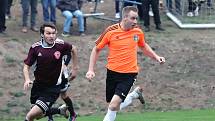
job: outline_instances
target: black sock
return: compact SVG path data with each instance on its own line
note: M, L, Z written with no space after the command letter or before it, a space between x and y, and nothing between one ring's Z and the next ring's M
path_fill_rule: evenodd
M51 120L53 120L53 116L52 115L48 115L48 119Z
M70 114L74 115L75 112L74 111L72 100L68 97L64 98L66 99L63 99L67 106L68 106L68 111L69 109Z

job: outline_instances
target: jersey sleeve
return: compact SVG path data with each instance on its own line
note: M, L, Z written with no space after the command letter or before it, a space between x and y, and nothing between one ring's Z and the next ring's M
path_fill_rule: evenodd
M109 36L108 38L109 35L108 30L105 30L95 42L96 44L97 49L101 49L105 47L105 44L106 46L109 42L109 38L108 40Z
M29 66L32 66L36 60L37 54L36 56L35 48L32 48L32 46L29 50L27 58L24 60L24 63Z
M139 35L140 38L138 42L138 46L143 47L145 44L145 37L143 32L142 31Z
M66 55L71 54L72 46L73 45L66 42L64 44L64 55Z

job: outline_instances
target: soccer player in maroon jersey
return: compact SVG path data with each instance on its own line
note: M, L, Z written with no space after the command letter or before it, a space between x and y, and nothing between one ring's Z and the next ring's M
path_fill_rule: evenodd
M61 108L58 108L58 110L51 110L51 108L52 104L56 101L59 96L61 87L60 86L62 80L61 76L62 68L62 57L70 52L72 57L72 72L71 79L75 78L77 74L77 50L75 46L68 43L56 37L57 31L57 30L54 24L48 23L46 23L41 26L40 31L41 37L40 41L37 42L32 45L30 49L27 57L24 61L24 66L23 70L25 82L24 83L24 89L27 90L30 86L32 84L30 100L33 105L29 112L28 112L26 116L25 121L32 121L35 119L40 118L46 115L54 114L59 113L64 115L67 109L65 107ZM35 65L34 74L35 80L33 81L30 79L29 70L31 66L32 66Z

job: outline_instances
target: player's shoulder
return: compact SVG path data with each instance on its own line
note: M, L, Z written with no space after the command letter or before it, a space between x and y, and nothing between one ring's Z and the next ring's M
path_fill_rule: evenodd
M119 29L120 27L119 23L118 23L108 26L106 30L109 31L111 31Z
M138 26L134 27L134 30L142 32L142 30L141 26Z
M55 41L55 43L60 44L64 44L65 43L64 40L57 38Z
M135 32L140 34L144 34L143 31L140 26L136 26L133 30Z
M42 41L38 41L33 44L32 45L31 47L34 48L42 45Z

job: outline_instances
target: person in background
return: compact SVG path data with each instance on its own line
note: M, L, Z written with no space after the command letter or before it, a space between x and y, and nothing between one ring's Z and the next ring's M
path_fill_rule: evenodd
M106 85L106 100L109 104L107 113L103 120L104 121L115 121L116 116L117 112L127 106L132 102L132 99L141 99L141 102L144 103L142 93L142 88L138 87L132 92L128 95L131 88L136 80L139 69L137 60L137 52L138 46L144 54L156 60L161 64L165 63L165 58L157 55L145 41L144 34L137 24L138 13L138 9L133 6L128 6L123 8L122 13L122 18L121 22L110 26L102 33L95 43L96 44L92 50L90 57L88 72L86 74L86 78L91 81L95 76L94 67L101 51L107 45L109 50L107 63L106 68L107 68Z
M7 0L0 0L0 34L4 33L6 29L6 25L5 16L6 10Z
M205 2L205 0L188 0L188 11L187 15L188 17L199 16L199 12L201 8L201 4Z
M56 4L57 0L41 0L41 2L43 10L43 18L44 22L51 22L55 24L56 24ZM50 7L50 11L49 13L49 9Z
M173 4L172 0L166 0L166 5L169 11L171 12L175 12L181 14L182 14L181 7L181 0L175 0L175 10L173 9L173 5L171 4Z
M119 3L121 3L117 0L115 0L115 18L118 19L120 18L120 7Z
M11 17L11 9L10 11L13 1L14 0L7 0L7 4L6 13L6 17L5 15L6 19L10 19Z
M30 25L31 23L30 27L31 25L30 29L35 32L38 32L39 30L36 26L36 22L37 8L38 0L21 0L22 10L22 31L23 33L27 33L28 31L28 26L27 28L28 24L29 9L29 7L31 12L30 15Z
M135 6L136 4L132 3L131 2L135 2L141 3L142 4L137 4L139 20L141 20L142 22L143 18L143 6L141 1L143 0L129 0L132 1L130 2L126 2L125 0L124 5L124 7L129 6Z
M207 4L208 8L213 9L215 9L213 7L212 0L207 0Z
M150 6L151 4L153 15L154 13L154 22L156 26L155 29L161 31L166 31L162 28L161 23L159 9L159 0L142 0L141 4L142 2L143 12L144 27L144 31L147 32L151 31L150 30L150 15L149 17Z
M65 18L63 30L63 33L61 34L63 37L67 37L70 36L70 29L73 17L74 15L77 18L79 27L79 34L80 36L84 36L85 35L84 32L84 21L83 14L81 10L81 9L83 2L82 0L58 0L58 2L57 6L61 11L63 15Z

